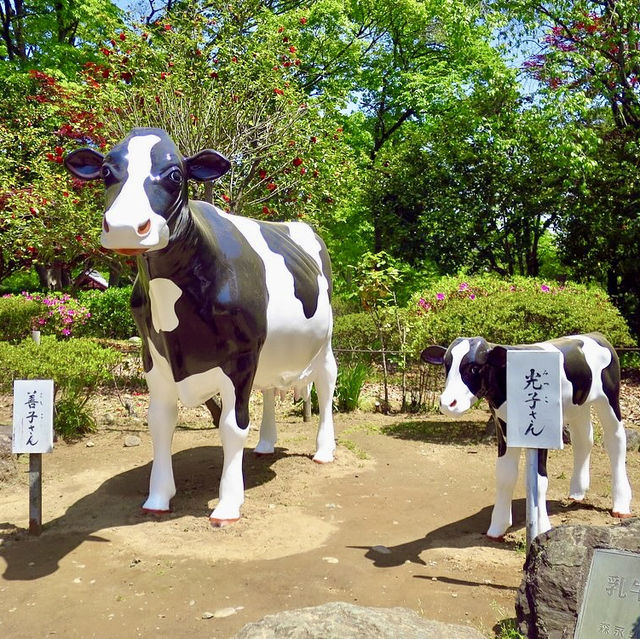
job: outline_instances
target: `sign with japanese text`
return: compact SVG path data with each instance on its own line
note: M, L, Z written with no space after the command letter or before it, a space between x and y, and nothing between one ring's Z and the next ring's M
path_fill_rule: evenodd
M553 449L563 448L562 435L561 369L561 355L558 351L508 350L507 355L507 446L514 447Z
M640 555L626 551L595 549L585 588L584 595L574 637L580 639L609 638L640 639Z
M48 453L53 451L53 420L54 386L52 380L15 380L14 385L12 453Z

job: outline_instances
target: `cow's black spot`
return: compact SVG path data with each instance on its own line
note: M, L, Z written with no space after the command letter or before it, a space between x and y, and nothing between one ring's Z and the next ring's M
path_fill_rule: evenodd
M265 264L232 222L217 213L213 206L200 202L191 202L191 211L185 207L178 221L180 232L179 242L172 240L167 248L146 254L139 261L139 273L132 302L132 309L142 337L151 340L158 351L169 362L175 382L179 382L193 375L220 367L233 383L236 391L236 418L240 428L247 428L249 421L248 402L260 352L267 335L267 320L266 315L268 299ZM172 332L155 331L151 322L148 281L153 278L168 278L183 291L174 308L180 323ZM153 364L147 353L144 358L145 371Z
M270 250L275 253L282 256L286 267L293 277L295 297L300 300L306 318L311 318L315 314L318 304L319 289L318 278L320 271L315 260L291 239L288 227L284 224L278 223L260 222L260 230Z

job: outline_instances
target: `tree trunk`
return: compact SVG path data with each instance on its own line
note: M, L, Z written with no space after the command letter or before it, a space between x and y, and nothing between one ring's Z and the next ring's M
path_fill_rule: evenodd
M47 266L37 265L36 269L39 279L41 288L45 290L54 291L60 291L71 286L71 278L68 269L62 265Z

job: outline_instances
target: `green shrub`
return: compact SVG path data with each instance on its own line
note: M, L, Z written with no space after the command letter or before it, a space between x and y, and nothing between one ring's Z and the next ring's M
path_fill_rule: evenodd
M104 291L92 290L79 292L78 297L79 301L89 309L90 317L82 328L80 334L84 336L115 339L127 339L138 333L134 322L130 306L130 299L132 290L131 286L118 288L109 288Z
M2 280L0 287L0 295L11 294L19 294L24 291L37 291L41 289L41 283L35 270L33 268L27 271L19 271Z
M104 348L89 339L76 338L68 340L58 340L52 336L43 336L39 346L32 339L27 339L16 345L0 341L0 391L7 393L12 392L13 379L53 379L56 396L56 417L54 421L57 431L65 437L76 437L91 429L94 423L86 408L86 404L92 393L101 384L108 382L111 378L111 371L118 363L122 357L117 351Z
M380 343L378 337L374 320L370 313L362 312L351 313L336 317L334 321L332 344L335 349L371 349L380 348Z
M485 275L471 278L447 277L413 297L408 310L408 320L411 324L410 351L416 355L427 345L435 343L447 345L458 336L482 336L491 342L506 344L532 343L570 334L598 331L604 334L614 346L633 346L634 342L625 320L601 290L573 283L558 285L531 278L516 277L508 279Z
M7 295L0 298L0 340L13 342L21 340L29 336L33 325L42 310L41 306L37 301L29 300L22 296Z
M359 363L353 366L347 366L339 368L335 394L335 399L337 410L344 412L349 412L357 409L359 405L359 401L363 385L370 373L370 367L364 363Z

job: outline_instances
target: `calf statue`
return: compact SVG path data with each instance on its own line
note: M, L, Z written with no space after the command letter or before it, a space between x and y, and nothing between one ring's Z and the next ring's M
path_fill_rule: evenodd
M242 457L249 424L249 399L252 388L263 390L265 401L257 453L273 453L276 440L274 390L292 387L302 389L316 383L320 414L314 462L332 462L335 446L331 407L337 369L331 346L332 325L330 261L323 241L305 223L271 223L227 214L207 202L188 200L188 179L200 182L217 179L229 170L230 162L214 150L204 150L185 158L164 130L137 127L105 156L88 147L71 153L65 157L65 166L77 179L105 181L106 205L102 223L101 245L127 256L137 256L138 272L131 299L132 310L143 344L143 362L150 395L148 418L154 452L149 494L142 508L150 512L168 512L176 491L171 460L171 445L177 418L177 400L190 407L209 402L218 392L221 397L220 433L224 458L218 502L209 519L215 527L237 521L244 498Z
M561 398L564 422L569 428L573 450L574 469L570 484L570 498L581 501L589 487L589 466L593 437L590 408L595 407L603 427L605 447L610 459L612 476L613 516L623 518L630 517L631 490L625 468L626 438L619 405L620 371L617 353L599 332L561 338L525 346L503 346L490 343L481 337L456 339L448 348L434 345L425 349L420 356L425 362L445 366L446 378L445 387L440 399L441 412L450 416L459 416L481 398L487 400L497 425L498 455L496 467L496 499L487 536L500 540L512 522L511 503L518 472L520 448L506 446L507 425L506 368L507 350L523 349L561 352ZM546 490L548 482L546 470L547 450L539 452L538 477L539 532L544 532L550 528L546 507Z

